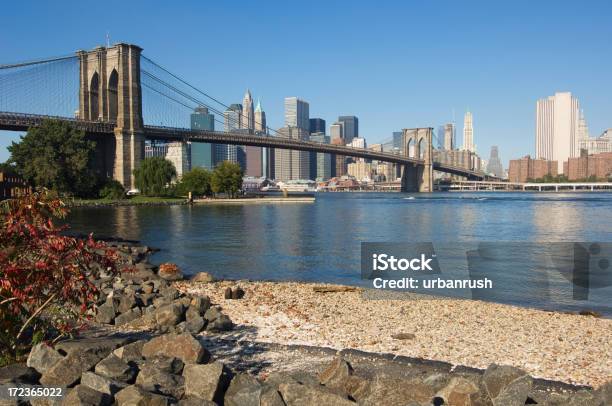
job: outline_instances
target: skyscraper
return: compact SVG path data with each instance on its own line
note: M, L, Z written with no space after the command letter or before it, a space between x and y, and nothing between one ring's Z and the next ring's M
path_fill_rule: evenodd
M247 89L243 99L242 110L242 119L240 124L240 128L255 131L255 121L253 104L253 100L250 91Z
M325 134L326 132L326 123L324 119L318 118L310 118L309 121L309 130L310 134L319 133Z
M441 149L447 150L451 150L455 149L455 127L454 123L447 123L444 127L444 137L443 148Z
M308 179L310 176L310 155L308 151L302 151L283 149L276 149L274 153L275 169L275 178L282 181L302 179ZM309 135L308 130L293 126L287 126L278 130L278 136L281 137L304 141L308 141Z
M331 176L331 155L324 153L315 153L310 153L310 178L314 180L328 180ZM323 132L317 132L310 135L310 140L316 142L328 144L330 143L330 137L325 135Z
M228 109L224 111L224 131L235 131L241 129L242 115L242 104L231 104ZM228 161L238 163L240 154L238 150L239 146L233 145L217 144L217 147L215 151L217 162Z
M309 132L310 123L309 120L309 105L307 102L300 99L296 97L287 97L284 102L285 106L285 127L297 127Z
M262 176L269 177L268 162L268 149L254 146L245 146L246 160L246 170L245 172L247 176L260 177ZM254 113L254 117L253 121L255 134L262 136L266 135L266 128L267 130L265 112L262 110L260 101L258 100ZM243 119L247 116L243 114Z
M330 127L330 137L332 140L335 139L342 139L344 143L344 133L343 124L339 122L334 122Z
M267 134L267 125L265 112L262 109L260 100L259 99L255 110L255 121L254 125L255 131L262 132Z
M468 111L464 117L463 140L463 145L462 149L472 152L475 152L474 140L473 137L473 120L472 113Z
M193 143L191 147L191 167L200 167L211 170L215 167L215 153L216 144L204 143ZM208 108L204 107L197 107L191 115L190 117L191 127L192 130L207 130L214 131L214 115L209 113Z
M499 157L498 150L498 146L492 146L491 148L490 155L486 169L487 172L495 176L500 178L504 176L504 171L502 163Z
M343 124L344 134L344 138L346 143L351 143L352 139L359 136L358 125L358 118L355 116L339 116L338 121Z
M558 173L563 173L563 164L570 157L579 157L580 119L580 109L578 100L569 92L558 92L553 96L538 100L536 106L536 158L542 158L548 160L557 161L558 167Z

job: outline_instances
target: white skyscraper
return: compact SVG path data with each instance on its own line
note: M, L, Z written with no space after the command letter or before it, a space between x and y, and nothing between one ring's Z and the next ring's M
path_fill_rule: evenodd
M468 111L464 116L463 139L463 149L468 151L475 152L475 148L473 136L473 120L472 113Z
M243 99L242 117L240 125L242 129L255 130L255 121L253 104L253 100L250 91L247 89Z
M309 105L307 102L300 99L296 97L287 97L284 102L285 106L285 126L290 127L297 127L306 131L309 131L310 124L309 119Z
M542 158L548 160L556 160L558 164L558 172L563 174L563 164L570 157L579 157L579 142L581 137L580 114L579 101L568 92L558 92L554 95L537 101L536 110L536 158ZM583 131L587 124L584 123Z

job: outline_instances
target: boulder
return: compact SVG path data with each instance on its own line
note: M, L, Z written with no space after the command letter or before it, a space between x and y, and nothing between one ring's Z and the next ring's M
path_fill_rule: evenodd
M101 359L109 355L114 349L127 344L133 340L128 337L124 336L103 336L105 337L86 338L82 338L60 341L55 345L55 349L61 353L68 354L76 353L78 354L86 352L95 354L100 356Z
M133 381L136 375L135 369L113 354L111 354L99 362L95 367L95 373L110 379L128 383Z
M262 392L260 399L260 406L285 406L285 403L282 398L279 392L274 388L269 387L265 387Z
M72 406L111 405L112 401L111 396L105 393L100 392L84 385L77 385L66 395L62 403L65 406Z
M97 308L96 319L98 323L108 324L112 323L117 313L115 306L112 299L110 299L103 304Z
M478 385L467 379L460 377L453 377L448 384L435 395L434 399L442 400L446 405L462 405L469 406L481 404L478 398L480 397Z
M245 291L240 287L236 287L231 290L231 299L241 299L244 297L245 293Z
M222 315L207 324L206 329L208 331L214 332L218 332L229 331L233 329L234 325L230 318L227 315L221 314Z
M183 320L184 312L183 306L181 304L173 303L171 304L165 305L159 308L155 312L155 316L157 324L163 326L174 326L179 323Z
M126 312L119 315L115 318L115 325L118 325L117 326L126 324L135 320L142 316L142 313L140 308L136 307L132 309L131 309Z
M207 362L210 357L210 353L203 347L201 343L188 333L180 334L168 334L156 337L144 344L142 351L142 355L146 358L157 355L162 355L170 357L176 357L180 359L185 363L194 363Z
M81 380L81 385L83 385L93 389L99 392L107 394L112 396L119 391L128 386L126 383L113 380L106 377L101 376L89 371L82 373Z
M363 390L359 402L365 404L383 404L391 406L396 405L405 405L413 403L424 403L429 404L434 397L435 393L432 387L428 385L418 378L389 378L382 376L375 376L369 383L367 389Z
M198 314L203 316L207 310L211 307L211 302L209 297L207 296L198 296L192 298L190 304L189 308L191 309L195 309L198 313Z
M29 384L33 384L37 382L40 377L40 373L36 370L23 364L11 364L0 368L0 385L4 385L12 383Z
M344 387L345 382L353 373L353 369L351 365L346 361L340 357L336 357L332 362L319 376L320 383L328 387L339 389Z
M165 287L160 289L160 292L159 292L161 296L168 299L172 301L179 298L180 294L180 293L176 288L169 286L170 287Z
M510 366L502 366L495 364L491 364L484 373L482 378L486 391L494 406L505 406L524 405L532 388L533 380L526 372L518 368Z
M40 343L33 347L28 357L27 362L27 366L36 369L38 372L43 373L47 371L51 366L60 361L63 357L60 353L48 345L44 343Z
M194 306L190 306L186 313L186 330L191 333L196 334L200 332L204 327L206 323L204 319L200 314L199 310Z
M224 406L260 406L260 400L263 388L261 383L257 379L250 375L245 373L242 373L235 376L232 380L224 396Z
M192 283L193 282L206 283L210 283L215 281L215 278L210 274L206 272L200 272L196 274L191 278Z
M130 293L128 294L124 294L120 299L119 305L117 309L119 313L125 313L129 311L131 309L137 306L138 302L134 293Z
M128 363L142 359L142 349L146 341L144 340L141 340L134 342L118 348L113 351L113 354L118 358L124 362Z
M102 354L91 351L86 351L82 353L72 352L56 363L45 372L40 379L40 383L46 386L55 386L70 387L76 384L79 380L83 372L90 370L102 359Z
M284 383L279 386L279 391L283 399L287 406L317 405L336 406L354 406L355 403L339 394L328 391L315 386L305 385L297 383ZM384 401L377 404L389 404Z
M210 308L206 310L204 314L204 318L209 322L211 322L220 317L222 314L219 308L217 307L210 307Z
M185 365L183 361L178 358L174 357L160 356L154 356L146 359L146 360L139 362L139 366L148 365L156 369L167 373L174 374L181 374Z
M227 287L224 292L224 298L227 299L232 299L232 289L229 287Z
M135 383L142 388L148 391L164 395L171 396L177 399L183 397L185 389L184 386L185 378L180 375L171 373L163 369L159 369L155 363L145 363L140 366L140 372L139 372Z
M176 264L168 263L164 263L159 266L158 272L158 276L163 279L169 281L183 280L183 275L182 273Z
M204 400L213 401L222 404L224 393L231 379L231 373L229 369L219 362L204 365L190 364L185 366L183 373L185 380L185 395L199 398Z
M216 402L205 400L193 397L188 397L190 398L185 398L179 401L178 404L180 406L219 406Z
M135 385L131 385L120 391L115 396L115 404L118 406L168 406L173 403L171 398L164 396L147 392L143 389Z

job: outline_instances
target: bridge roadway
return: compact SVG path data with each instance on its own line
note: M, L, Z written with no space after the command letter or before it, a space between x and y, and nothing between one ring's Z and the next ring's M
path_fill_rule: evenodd
M309 151L357 157L405 165L423 165L424 161L413 157L344 146L291 139L274 136L267 136L239 133L188 129L145 125L143 129L146 138L173 141L207 142L211 143L241 145ZM70 123L74 127L89 133L100 134L114 134L114 122L89 121L72 118L5 112L0 112L0 130L19 131L26 131L33 126L39 126L46 119L55 119ZM471 179L482 179L486 177L483 173L462 168L434 162L432 167L436 170L467 177Z

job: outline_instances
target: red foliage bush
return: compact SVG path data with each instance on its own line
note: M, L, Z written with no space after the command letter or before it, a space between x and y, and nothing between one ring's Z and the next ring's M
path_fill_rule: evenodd
M60 234L68 227L55 225L54 220L64 218L68 211L61 201L50 196L49 192L43 191L3 202L0 212L0 346L14 350L26 340L49 338L49 331L56 336L73 332L93 309L99 292L92 280L98 277L101 269L112 275L117 272L117 252L103 243L94 241L91 235L85 240Z

